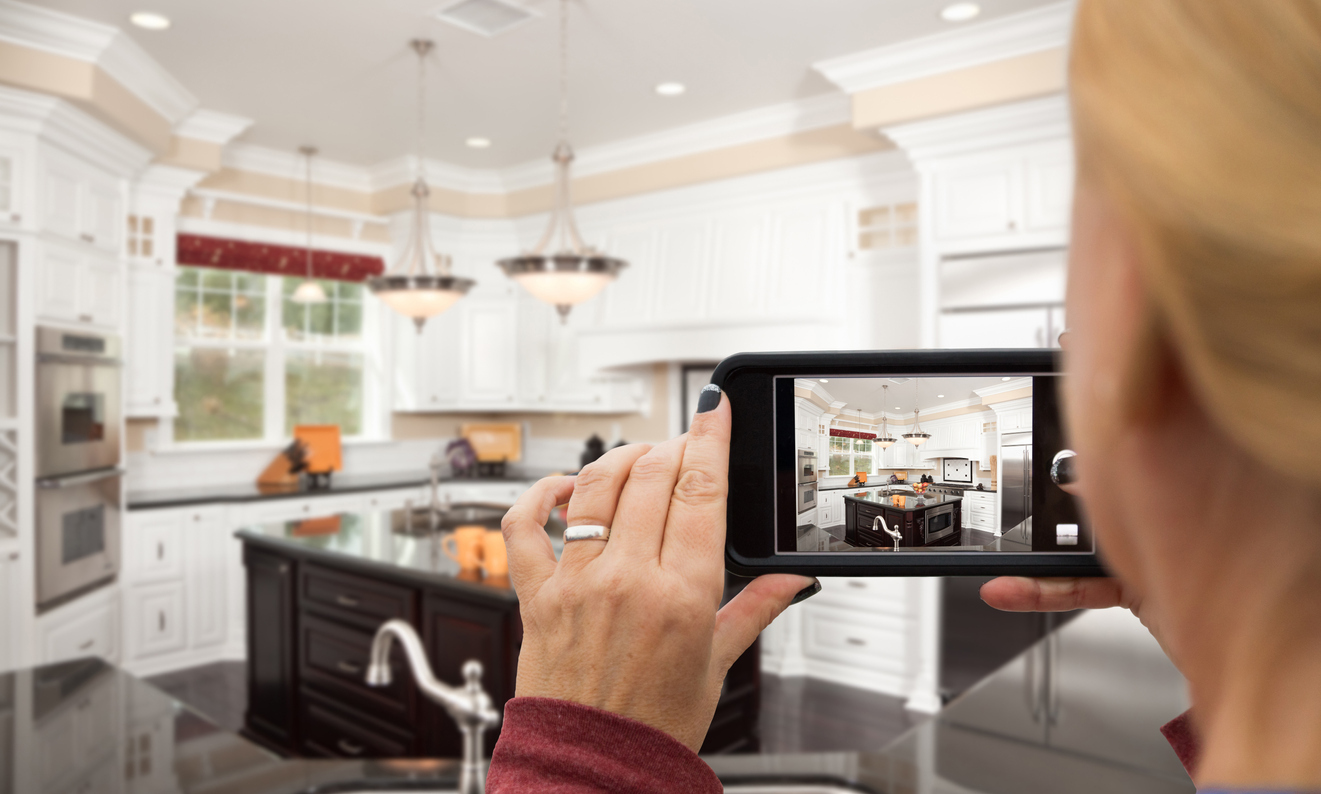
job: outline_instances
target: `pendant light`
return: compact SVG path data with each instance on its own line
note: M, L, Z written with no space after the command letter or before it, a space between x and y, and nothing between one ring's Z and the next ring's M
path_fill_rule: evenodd
M428 189L425 179L425 161L423 155L424 132L425 58L434 45L430 40L415 39L409 44L417 54L419 64L418 101L417 175L411 191L414 203L412 223L405 249L401 257L386 274L368 279L369 289L396 312L413 319L420 334L427 319L451 308L474 284L474 280L456 277L451 274L452 259L446 255L437 255L433 247L429 226Z
M290 298L293 302L302 304L325 303L328 299L322 285L315 280L313 271L312 226L313 222L312 199L312 157L319 151L313 146L301 146L298 151L305 156L306 163L305 176L306 211L306 280L299 284Z
M896 443L896 439L890 436L888 429L888 416L883 407L883 422L882 433L874 442L882 449L887 449ZM883 385L883 404L888 404L888 385Z
M915 378L915 417L914 432L903 434L903 438L908 441L915 447L919 448L930 438L930 434L923 432L920 427L920 409L917 402L918 392L918 384L921 379Z
M555 171L554 205L546 230L535 247L522 255L499 260L497 264L505 274L519 283L538 299L556 306L562 322L566 322L572 307L597 295L627 264L624 260L607 256L583 243L573 216L570 167L575 155L567 140L568 108L567 73L568 51L568 0L560 0L560 139L552 155Z

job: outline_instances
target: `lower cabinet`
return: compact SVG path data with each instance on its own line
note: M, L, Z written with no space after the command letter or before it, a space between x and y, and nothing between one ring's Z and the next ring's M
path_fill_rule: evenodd
M244 564L247 572L248 618L248 705L245 717L245 734L277 749L287 750L296 746L297 737L296 658L296 620L294 591L295 573L293 563L279 556L245 547Z
M119 589L110 585L42 615L37 620L39 663L48 664L88 656L97 656L116 663L119 659L120 637L120 608Z

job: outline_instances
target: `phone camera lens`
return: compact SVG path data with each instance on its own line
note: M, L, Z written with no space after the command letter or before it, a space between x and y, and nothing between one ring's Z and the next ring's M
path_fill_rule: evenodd
M1066 485L1074 483L1077 479L1076 463L1075 459L1076 455L1074 451L1066 449L1057 453L1053 458L1050 471L1051 480L1058 485Z

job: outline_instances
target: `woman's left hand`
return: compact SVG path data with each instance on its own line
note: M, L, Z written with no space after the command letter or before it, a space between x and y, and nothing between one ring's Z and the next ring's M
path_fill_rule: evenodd
M689 434L656 446L634 445L614 449L574 477L547 478L529 490L507 514L502 525L510 557L510 574L520 600L525 635L518 666L517 696L569 700L632 718L666 732L694 750L700 747L714 713L724 676L731 665L800 591L819 585L807 577L783 574L758 577L723 608L725 520L731 414L723 393L716 407L695 415ZM581 540L567 543L558 563L544 526L555 506L568 501L567 524L610 526L609 540Z

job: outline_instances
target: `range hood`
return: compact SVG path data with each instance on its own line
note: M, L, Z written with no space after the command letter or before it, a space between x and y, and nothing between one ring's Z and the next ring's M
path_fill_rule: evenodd
M980 461L983 456L983 451L979 448L957 448L953 449L920 450L919 458L925 460L934 460L942 458L966 458L972 460Z

